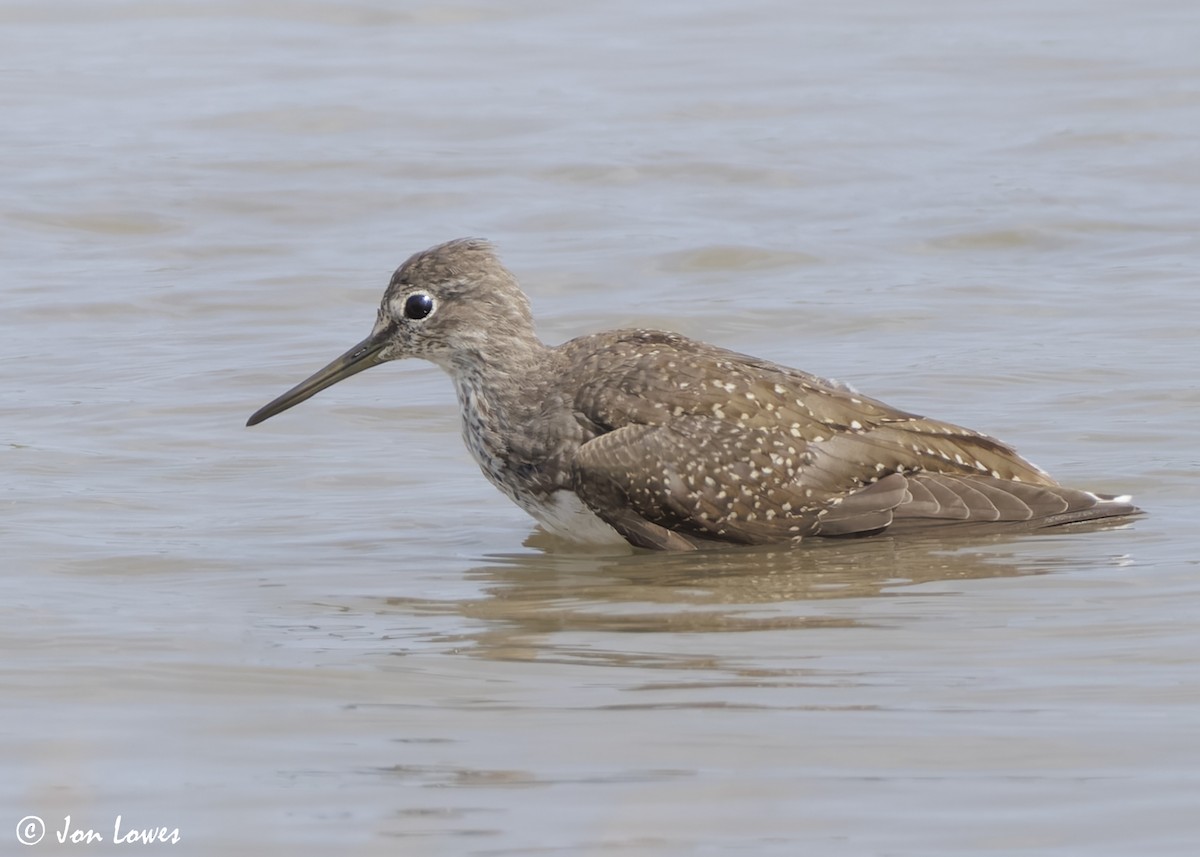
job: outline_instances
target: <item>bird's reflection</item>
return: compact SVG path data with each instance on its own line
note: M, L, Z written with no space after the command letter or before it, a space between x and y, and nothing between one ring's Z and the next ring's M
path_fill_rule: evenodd
M829 600L895 596L919 584L1043 574L1080 565L1080 556L1063 544L1079 545L1071 536L1080 528L1111 529L1126 525L1095 522L1048 534L965 535L957 539L904 536L841 541L817 539L795 548L756 547L673 554L641 552L611 553L591 552L537 531L525 544L539 553L492 556L491 561L466 572L482 586L484 598L445 601L410 598L387 598L388 609L457 615L483 630L454 635L452 642L464 653L495 659L522 659L564 656L563 648L546 639L551 635L617 632L664 633L712 633L857 626L865 621ZM594 639L588 647L589 658L605 657ZM567 657L578 660L583 649L576 646ZM1107 557L1100 564L1121 562L1122 558ZM1086 562L1097 562L1093 552Z

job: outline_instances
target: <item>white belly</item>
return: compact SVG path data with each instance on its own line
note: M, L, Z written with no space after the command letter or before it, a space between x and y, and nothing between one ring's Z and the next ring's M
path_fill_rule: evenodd
M593 544L622 544L626 541L616 530L596 515L572 491L560 490L552 494L550 504L534 506L521 504L523 508L547 530L555 535L568 540Z

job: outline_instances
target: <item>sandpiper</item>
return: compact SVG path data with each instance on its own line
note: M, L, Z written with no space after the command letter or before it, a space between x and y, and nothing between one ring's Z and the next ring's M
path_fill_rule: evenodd
M461 238L415 254L396 270L384 294L373 330L365 340L252 415L246 425L260 423L346 378L385 361L414 357L431 361L449 373L456 388L465 443L488 479L550 532L583 542L624 541L641 548L689 550L730 543L753 544L940 528L945 532L968 525L1043 527L1137 513L1128 496L1110 496L1064 487L1002 442L978 432L895 409L836 382L667 332L647 329L608 330L549 347L536 336L527 298L487 241Z

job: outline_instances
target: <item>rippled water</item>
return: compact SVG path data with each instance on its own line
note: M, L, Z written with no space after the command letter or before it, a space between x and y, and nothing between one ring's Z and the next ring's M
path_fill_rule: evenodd
M35 853L119 853L111 828L179 828L180 844L138 847L167 853L594 854L1190 854L1200 834L1197 506L1200 165L1200 13L1192 3L835 4L735 3L434 5L242 2L0 5L4 37L0 212L4 249L3 450L0 838L34 814L49 828ZM483 480L460 444L450 382L423 364L380 367L250 431L248 414L365 335L389 271L412 251L461 234L494 238L529 291L547 341L615 325L663 326L851 382L872 396L1002 436L1071 485L1134 493L1150 514L1126 527L950 542L879 540L685 556L588 552L548 539ZM57 845L66 816L106 837L104 846Z

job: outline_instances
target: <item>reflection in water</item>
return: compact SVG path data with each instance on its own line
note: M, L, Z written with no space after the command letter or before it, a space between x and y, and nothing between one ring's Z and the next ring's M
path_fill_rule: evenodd
M676 633L746 632L786 629L853 627L865 624L859 618L826 609L819 602L889 595L910 586L935 582L1035 575L1077 566L1079 558L1029 550L1040 541L1055 545L1053 534L963 536L957 539L911 536L839 541L814 540L798 548L762 546L689 553L632 552L620 554L588 552L538 531L525 543L546 553L494 557L493 563L470 570L467 575L482 584L487 597L461 600L389 598L386 606L424 614L455 615L485 628L442 640L464 646L465 653L497 660L609 659L594 645L572 649L566 645L548 645L546 634L623 632ZM1110 529L1128 526L1121 522L1091 522L1070 529ZM622 653L617 661L630 664L630 654ZM671 658L670 667L687 666ZM713 666L710 658L704 657L702 666Z
M878 537L851 541L812 541L795 548L741 547L699 553L601 552L563 543L539 532L525 543L540 553L501 555L464 573L476 587L474 598L384 598L379 609L389 628L397 617L447 629L435 642L444 651L484 662L398 658L372 680L377 686L401 688L397 696L354 707L398 735L361 771L387 783L402 783L417 802L398 837L426 836L432 830L463 837L493 830L489 807L509 799L505 794L538 789L540 800L593 784L609 790L622 784L690 797L693 789L706 790L714 769L733 792L744 787L741 770L793 778L808 770L827 788L848 764L869 772L854 783L872 778L913 782L912 749L956 758L980 752L975 738L952 736L969 717L968 737L982 728L1011 729L1011 717L1025 705L1025 678L997 690L994 660L978 660L991 644L986 639L964 646L945 645L970 624L981 601L953 605L946 598L970 589L960 582L1080 570L1081 541L1068 534L985 535L954 540L930 537ZM454 676L454 693L429 678ZM954 687L953 703L938 695L944 681ZM1089 554L1087 568L1105 565L1104 555ZM1090 524L1091 529L1126 527L1124 524ZM468 745L473 738L486 746L477 753ZM934 734L948 722L951 738ZM945 618L963 612L967 625ZM900 735L896 751L887 728ZM407 643L392 650L411 654Z

